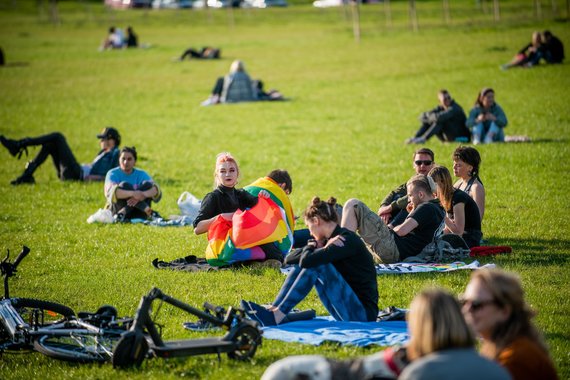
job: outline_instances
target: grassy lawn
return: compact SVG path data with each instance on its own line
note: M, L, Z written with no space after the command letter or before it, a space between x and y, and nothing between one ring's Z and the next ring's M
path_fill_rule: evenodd
M418 3L420 28L416 34L409 30L405 2L392 2L392 22L388 27L382 3L362 8L362 40L355 44L348 12L341 9L316 10L306 5L283 9L219 11L111 11L94 2L60 2L58 26L49 22L47 9L36 7L37 2L0 2L0 43L9 65L0 69L0 133L14 139L56 131L64 133L79 162L91 162L99 145L94 135L110 124L122 133L123 145L135 145L139 153L138 166L148 171L162 187L164 195L157 209L163 215L177 214L177 198L185 189L200 197L212 189L214 156L221 151L231 151L240 162L242 186L278 167L289 169L294 181L293 204L298 215L313 196L335 196L341 203L355 196L375 208L388 191L412 176L411 157L415 147L403 143L418 127L417 115L437 104L436 91L446 87L467 112L481 87L492 87L509 120L506 135L529 135L534 142L481 146L482 178L487 190L487 207L482 229L490 245L512 245L514 253L483 260L520 274L530 303L539 312L536 321L545 334L561 378L570 378L570 271L569 207L570 69L568 64L502 71L498 67L529 41L532 31L549 29L570 47L569 24L552 20L546 4L542 20L532 17L532 2L502 2L503 22L494 25L492 13L469 11L474 1L462 1L447 27L442 21L440 1ZM23 243L32 249L11 286L12 295L50 299L80 310L94 310L103 304L114 304L122 315L132 315L141 296L154 286L195 306L207 302L236 306L241 298L270 303L285 277L270 269L196 274L154 270L150 262L155 258L170 260L190 254L203 255L207 238L194 235L190 228L155 228L136 225L88 225L85 219L104 204L102 184L60 183L49 161L35 173L37 185L13 187L8 183L22 173L25 159L18 161L2 149L0 156L0 190L4 199L0 208L0 250L18 251ZM53 360L40 354L4 355L0 361L0 379L50 377L62 379L142 378L258 378L271 362L291 354L323 354L334 357L360 356L375 350L327 345L316 347L265 340L251 363L232 362L225 356L219 363L214 355L180 359L146 361L140 370L117 372L109 365L76 365ZM200 107L218 77L227 72L232 59L242 59L253 78L262 78L268 88L279 88L291 102ZM442 286L457 294L464 289L470 273L379 276L380 307L407 306L417 291L427 286ZM96 51L109 26L133 26L141 42L152 44L148 49L102 52ZM190 318L165 306L160 318L166 338L196 338L205 334L185 332L180 324ZM216 61L172 62L186 47L221 46L223 59ZM436 161L451 168L451 155L456 146L433 140L425 144L436 152ZM300 306L326 312L314 292ZM530 12L526 18L517 13L520 7Z

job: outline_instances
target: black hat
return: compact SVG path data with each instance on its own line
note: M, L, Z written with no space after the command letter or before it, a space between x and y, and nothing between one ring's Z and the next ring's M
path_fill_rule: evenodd
M115 128L111 127L106 127L101 133L97 135L97 138L102 139L111 139L115 140L116 145L119 146L121 141L120 135L118 131Z

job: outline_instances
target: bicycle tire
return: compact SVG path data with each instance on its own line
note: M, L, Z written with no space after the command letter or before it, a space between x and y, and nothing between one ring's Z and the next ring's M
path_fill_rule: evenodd
M47 333L38 337L34 341L34 349L39 352L45 355L56 359L73 362L84 363L103 363L111 360L113 355L112 352L119 341L121 337L121 332L107 332L102 335L86 332L84 329L78 328L78 332L63 336L55 334L57 332L54 328L54 334Z
M46 326L66 318L75 316L73 309L61 304L53 302L29 298L11 298L11 305L15 308L25 321L32 327L37 327ZM36 326L32 312L35 310L40 310L42 316L42 320L39 326Z

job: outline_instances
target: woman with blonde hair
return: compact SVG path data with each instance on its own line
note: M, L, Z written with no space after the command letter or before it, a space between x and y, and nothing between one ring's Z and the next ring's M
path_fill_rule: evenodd
M524 292L519 278L514 275L498 270L481 269L473 272L462 299L462 310L467 321L483 340L481 351L482 355L497 362L507 369L514 380L539 379L557 379L557 375L547 347L541 334L532 322L535 313L524 300Z
M509 374L494 363L480 356L474 348L475 340L463 317L457 300L450 294L442 290L435 289L423 291L415 297L410 306L408 321L408 327L411 338L407 347L408 358L412 363L403 370L400 379L507 379Z
M468 194L461 190L454 188L449 170L442 166L436 166L427 174L433 179L437 186L437 196L446 212L444 233L452 233L461 236L470 248L472 247L479 246L482 237L481 224L481 219L478 206L475 202Z
M340 361L315 355L297 356L288 357L272 364L264 373L261 380L285 380L300 379L315 380L352 379L435 379L439 380L456 379L468 380L491 379L501 380L510 378L507 371L496 363L479 355L474 348L475 340L461 313L460 307L456 299L444 290L433 289L423 291L415 297L411 304L408 316L408 327L411 338L407 346L395 349L391 348L360 358Z

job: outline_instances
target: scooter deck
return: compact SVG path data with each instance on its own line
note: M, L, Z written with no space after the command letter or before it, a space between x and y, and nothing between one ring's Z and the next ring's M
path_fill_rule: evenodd
M203 339L166 341L164 346L159 347L155 346L150 349L159 357L169 357L188 356L215 353L225 353L234 351L237 347L236 342L230 341L225 341L218 338L205 338Z

